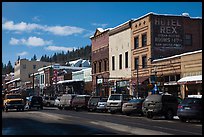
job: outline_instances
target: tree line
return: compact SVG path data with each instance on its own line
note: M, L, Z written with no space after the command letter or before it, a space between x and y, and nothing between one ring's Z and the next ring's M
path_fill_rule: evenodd
M87 45L87 46L76 49L74 49L71 51L67 51L66 54L63 50L61 53L54 53L54 55L48 56L46 54L41 56L40 61L48 62L52 62L59 63L62 65L65 65L65 63L73 60L80 59L78 58L90 60L91 63L91 45ZM12 65L10 60L7 64L4 64L2 61L2 75L9 74L10 72L14 72L14 67ZM29 60L37 60L37 57L34 53L34 56ZM19 55L17 60L20 60L20 56Z

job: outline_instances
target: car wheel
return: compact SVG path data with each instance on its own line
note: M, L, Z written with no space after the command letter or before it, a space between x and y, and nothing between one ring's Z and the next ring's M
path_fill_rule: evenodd
M151 113L147 113L147 118L153 118L153 114Z
M187 119L183 117L179 117L179 120L182 122L186 122Z
M165 119L172 120L173 118L173 114L172 110L169 110L166 112Z

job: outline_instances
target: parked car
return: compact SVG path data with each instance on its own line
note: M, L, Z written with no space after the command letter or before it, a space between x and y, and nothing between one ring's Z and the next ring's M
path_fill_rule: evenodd
M43 98L40 96L31 96L27 98L26 99L26 107L28 107L28 109L36 108L39 109L43 109Z
M88 111L96 111L96 107L97 107L99 100L103 97L97 96L91 96L88 102Z
M25 102L23 98L22 98L20 94L16 94L12 93L14 94L6 94L3 102L3 110L8 111L10 109L16 109L17 111L20 110L24 111Z
M54 106L55 98L57 97L46 96L44 97L43 98L43 105L45 106L49 106L47 107L51 106Z
M165 119L173 119L173 117L177 115L177 108L179 103L177 97L171 95L167 95L163 94L164 95L157 94L153 94L148 96L147 96L142 105L142 110L145 116L149 118L152 118L154 116L165 116Z
M60 99L58 108L61 109L71 109L72 108L72 104L73 98L77 95L75 94L63 94Z
M108 98L101 98L98 103L96 109L98 111L103 112L107 112L107 102Z
M187 120L193 120L191 119L198 120L202 120L203 118L203 114L202 110L203 112L202 105L202 98L188 97L186 97L178 106L177 114L179 118L182 122L185 122Z
M134 96L132 96L128 94L113 94L109 95L107 102L107 106L108 110L110 113L114 113L118 111L118 112L122 112L122 107L123 103L125 103L134 98L132 97Z
M72 108L77 111L79 109L86 109L87 111L88 107L88 102L91 96L89 95L77 95L73 98L72 103Z
M142 103L143 103L145 99L137 99L135 98L128 101L128 102L123 104L122 108L122 112L127 115L134 114L140 114L142 116L143 115L142 108Z
M54 104L54 106L59 107L59 103L60 103L61 96L59 96L55 99Z

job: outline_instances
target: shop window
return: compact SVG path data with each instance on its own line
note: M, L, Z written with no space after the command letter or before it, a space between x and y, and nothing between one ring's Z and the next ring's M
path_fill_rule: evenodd
M165 82L169 82L169 76L165 76L164 79Z
M175 75L171 75L170 77L170 81L177 81L175 79Z
M177 82L180 78L180 74L176 75L176 80Z

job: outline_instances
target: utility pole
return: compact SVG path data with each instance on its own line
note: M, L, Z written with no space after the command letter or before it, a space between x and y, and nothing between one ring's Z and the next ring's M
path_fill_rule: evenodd
M136 69L137 71L137 97L139 97L139 82L138 69L138 64Z
M97 97L98 93L97 92L99 91L97 90L98 88L97 84L98 86L98 81L97 83L98 79L98 76L96 74L96 84L95 82L96 86L96 90L95 94Z
M33 73L33 81L32 85L33 89L33 93L35 93L34 90L34 71Z

